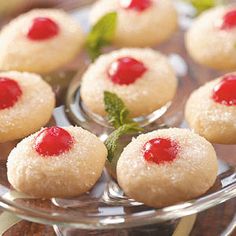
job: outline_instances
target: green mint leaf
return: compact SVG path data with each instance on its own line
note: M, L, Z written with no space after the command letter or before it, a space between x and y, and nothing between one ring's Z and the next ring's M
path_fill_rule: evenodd
M192 4L196 9L198 14L199 14L206 10L216 6L220 4L223 4L223 0L184 0Z
M104 99L105 109L108 114L108 121L116 130L112 133L109 136L105 142L105 144L108 150L108 159L111 163L117 149L119 143L119 139L124 135L137 133L143 130L139 125L139 124L128 117L129 113L129 111L126 107L124 103L116 94L106 91L104 93Z
M123 124L132 123L132 120L128 118L129 112L124 103L116 94L106 91L104 93L104 97L105 111L107 112L108 116L108 122L116 129L123 125Z
M92 28L86 39L86 47L89 55L92 61L94 61L98 56L102 54L102 48L107 45L109 45L112 41L114 37L116 29L117 21L117 14L116 12L112 12L103 16Z
M111 162L114 156L114 154L117 148L119 140L120 137L127 134L134 134L142 130L137 123L131 123L129 124L125 124L121 126L112 133L109 136L105 142L105 144L108 150L108 160Z

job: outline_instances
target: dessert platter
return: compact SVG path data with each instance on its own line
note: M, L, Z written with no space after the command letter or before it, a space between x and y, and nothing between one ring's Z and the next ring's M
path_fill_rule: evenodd
M75 235L87 231L94 235L109 232L113 235L133 235L137 232L149 235L172 235L182 218L193 215L236 197L236 174L234 165L230 161L236 150L236 67L235 63L236 37L236 5L217 6L192 19L196 12L192 6L181 1L155 0L100 0L96 1L82 1L75 6L65 5L66 11L53 9L34 9L17 17L4 26L0 33L0 156L0 208L29 221L53 225L57 235Z

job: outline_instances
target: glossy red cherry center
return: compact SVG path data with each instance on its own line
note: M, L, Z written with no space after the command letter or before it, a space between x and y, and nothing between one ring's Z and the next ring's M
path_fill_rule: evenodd
M129 57L123 57L113 62L109 67L107 72L109 77L113 83L121 85L128 85L133 83L143 75L146 71L147 70L143 63L133 58Z
M18 101L22 94L22 91L20 87L16 81L9 78L1 77L0 78L0 110L14 106L17 101Z
M236 105L236 75L227 75L214 87L212 97L215 102L225 105L230 106Z
M73 138L65 129L58 127L51 127L43 129L40 133L39 133L35 139L34 149L41 155L44 156L57 156L70 150L74 142Z
M32 40L44 40L49 39L56 36L59 32L59 27L52 19L45 17L36 17L38 18L34 18L30 27L27 34L27 37Z
M150 0L120 0L120 4L122 8L127 9L135 10L141 12L147 9L152 5L152 1Z
M150 140L146 143L145 144L143 148L143 155L145 160L149 162L153 162L157 164L163 164L161 163L171 162L177 157L178 149L178 145L175 141L165 138L157 138Z
M221 29L228 30L226 29L230 29L236 27L236 9L229 11L223 16L223 22L221 26Z

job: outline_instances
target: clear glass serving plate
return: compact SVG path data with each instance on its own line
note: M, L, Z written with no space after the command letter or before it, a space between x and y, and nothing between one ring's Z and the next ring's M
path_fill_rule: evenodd
M150 208L125 196L113 178L112 178L105 169L103 175L91 191L80 197L71 199L35 199L17 192L12 189L7 179L6 160L9 153L18 141L0 144L0 208L13 213L24 219L35 222L60 226L60 229L55 226L55 230L58 235L77 235L70 227L74 227L81 230L123 230L127 228L142 230L143 234L153 232L162 232L164 228L171 233L180 218L195 214L222 203L236 196L236 182L235 161L236 145L215 145L219 162L219 173L214 186L204 195L190 201L159 209ZM223 73L210 70L196 65L188 56L184 47L184 31L191 23L191 17L195 10L180 1L175 1L180 14L180 29L168 42L156 48L167 55L178 76L179 84L177 94L173 101L147 117L143 117L136 119L144 126L146 131L166 127L186 127L183 114L186 100L193 89ZM44 78L52 84L57 96L58 106L55 110L53 118L50 123L65 126L72 124L81 126L96 133L103 141L112 130L105 120L90 113L84 108L79 91L81 75L89 63L86 53L82 53L75 62L57 72ZM59 7L65 7L88 31L88 15L90 4L94 1L76 1L66 5L66 1ZM129 235L129 231L125 233L120 235ZM113 47L107 50L114 50ZM128 139L124 139L124 144Z

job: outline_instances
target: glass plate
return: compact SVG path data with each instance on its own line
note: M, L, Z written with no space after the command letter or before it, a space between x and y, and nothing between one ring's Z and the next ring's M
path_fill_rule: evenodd
M215 184L205 195L193 200L160 209L151 208L126 197L114 180L105 169L102 176L92 190L84 195L77 198L69 199L53 199L49 200L32 198L24 195L13 190L7 180L6 169L6 157L17 142L9 142L11 143L0 144L0 207L6 210L14 213L24 219L40 223L76 227L82 229L114 229L134 227L171 221L179 218L197 213L222 203L236 196L236 175L235 168L231 165L236 149L235 145L216 145L216 149L219 161L219 173ZM173 101L165 107L155 113L154 116L145 117L140 120L145 127L146 131L159 128L176 126L179 127L186 127L183 117L183 110L187 97L193 89L222 73L202 68L192 62L188 56L184 48L184 30L191 22L191 16L193 9L180 1L176 1L177 7L180 12L180 22L181 28L170 41L156 48L167 55L175 69L179 79L179 85L177 95ZM111 131L110 127L106 125L105 121L88 113L83 108L82 102L79 95L79 86L81 75L88 64L88 59L83 52L78 59L73 64L69 65L53 75L49 75L45 79L50 82L57 93L58 106L55 110L53 118L50 124L56 124L62 126L73 124L79 125L97 134L103 141ZM89 4L94 1L81 1L74 10L74 5L65 5L70 11L73 17L79 20L86 30L88 29L88 18ZM73 78L72 82L68 82Z

